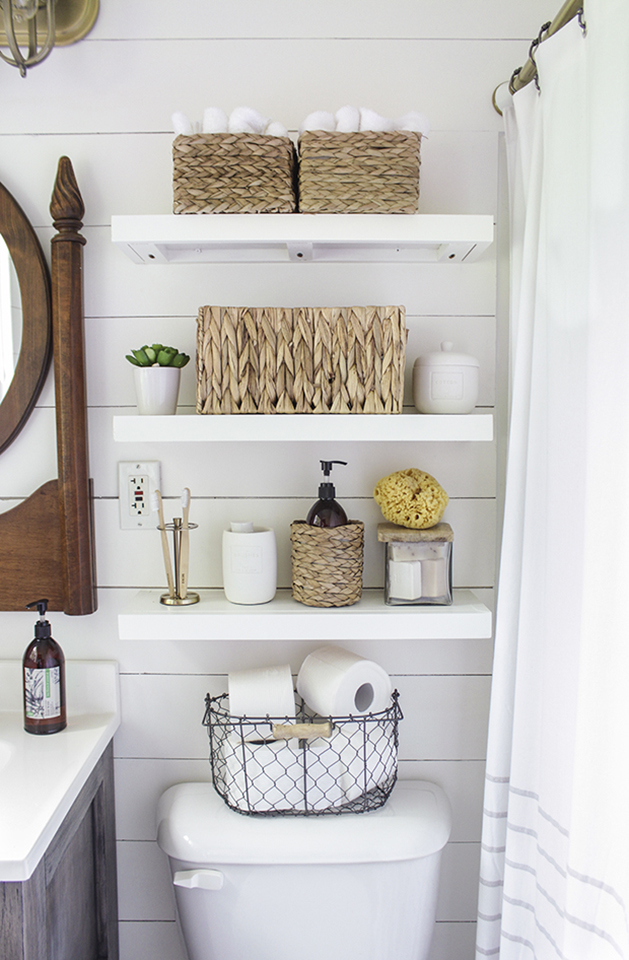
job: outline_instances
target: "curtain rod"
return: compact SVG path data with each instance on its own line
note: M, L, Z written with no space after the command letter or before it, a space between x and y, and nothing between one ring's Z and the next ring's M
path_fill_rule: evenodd
M514 93L535 79L537 75L537 68L533 54L536 47L542 42L557 32L577 15L583 12L583 0L566 0L553 20L543 25L537 38L532 42L529 52L529 58L523 66L514 72L508 82L510 91ZM495 98L497 87L492 97L494 107L498 113L502 115L502 111L498 108Z

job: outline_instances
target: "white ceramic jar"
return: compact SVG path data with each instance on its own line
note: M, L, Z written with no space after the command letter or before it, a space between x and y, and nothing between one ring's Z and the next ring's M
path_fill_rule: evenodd
M227 601L239 604L260 604L268 602L274 598L277 585L277 558L276 537L273 529L256 527L251 522L239 523L232 522L230 530L224 530L222 546L223 585Z
M452 352L453 342L443 341L439 352L429 353L416 359L413 369L413 399L415 407L420 413L431 414L469 414L475 407L478 398L479 380L479 361L470 355Z

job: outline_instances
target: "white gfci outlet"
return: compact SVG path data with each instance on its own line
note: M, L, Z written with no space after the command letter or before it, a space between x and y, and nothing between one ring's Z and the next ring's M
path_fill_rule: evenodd
M157 527L158 519L157 513L152 511L151 503L152 495L155 490L161 490L161 461L130 461L128 462L119 462L119 491L120 525L121 529L142 529L153 530Z

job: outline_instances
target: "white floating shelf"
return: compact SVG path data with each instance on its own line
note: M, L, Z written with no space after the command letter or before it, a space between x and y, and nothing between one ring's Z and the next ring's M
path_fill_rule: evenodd
M159 442L260 441L264 442L401 441L491 441L493 437L493 414L443 415L402 414L398 415L257 415L245 414L217 416L197 414L176 416L113 416L114 441L123 442Z
M137 264L155 264L217 262L306 262L310 261L375 262L472 262L493 242L494 232L493 215L403 215L213 214L209 215L141 215L112 217L112 240Z
M488 608L469 590L454 590L454 603L450 606L413 606L393 607L384 605L383 590L366 590L358 603L348 607L332 608L311 608L295 601L288 590L279 591L274 600L267 604L252 606L235 605L227 602L221 589L200 591L201 601L193 606L174 608L161 604L159 598L162 591L144 590L133 597L118 617L119 635L122 640L242 640L407 639L482 639L491 637L492 615Z

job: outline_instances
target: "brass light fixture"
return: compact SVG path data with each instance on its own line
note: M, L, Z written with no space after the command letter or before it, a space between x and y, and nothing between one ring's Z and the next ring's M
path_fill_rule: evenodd
M11 56L0 51L0 57L8 63L18 68L22 77L26 76L27 69L42 62L55 46L69 45L85 37L93 27L98 14L99 0L0 0L0 47L9 47Z

